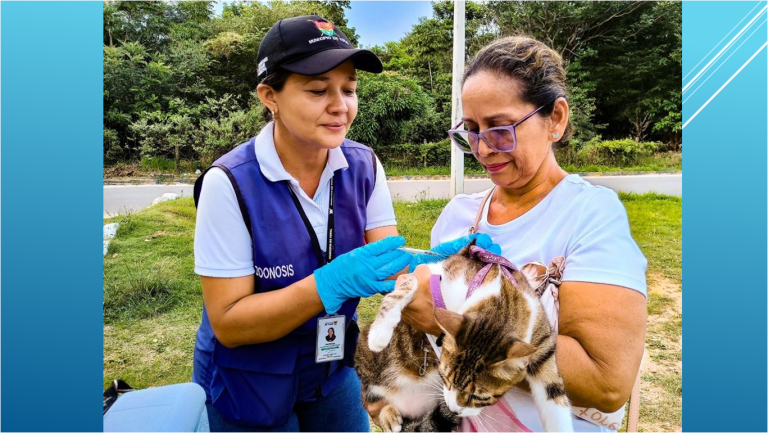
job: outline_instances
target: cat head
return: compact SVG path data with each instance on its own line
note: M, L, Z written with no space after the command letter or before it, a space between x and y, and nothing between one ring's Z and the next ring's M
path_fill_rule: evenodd
M479 414L483 407L493 405L514 385L524 379L527 365L537 348L523 341L520 334L526 332L515 328L515 318L527 315L528 303L520 291L520 285L528 285L526 277L518 271L511 272L517 282L517 287L503 275L498 279L498 266L494 266L485 281L495 281L499 285L499 296L487 297L461 314L438 308L434 311L437 322L444 334L439 370L444 386L444 398L449 409L461 416L474 416ZM467 282L482 268L483 264L472 258L466 250L458 253L444 262L445 269L456 275L460 269Z

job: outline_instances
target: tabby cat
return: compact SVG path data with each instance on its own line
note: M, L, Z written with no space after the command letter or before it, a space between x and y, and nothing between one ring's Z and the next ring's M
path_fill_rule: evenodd
M383 400L387 402L380 412L379 420L384 431L450 431L458 425L461 417L481 417L483 407L493 405L518 382L528 379L545 431L573 431L569 401L556 364L554 335L543 308L524 275L502 258L470 245L457 254L437 263L429 264L432 275L440 275L441 292L447 309L435 308L435 318L443 333L437 343L442 343L442 353L437 357L425 334L400 321L402 311L417 292L418 280L412 275L400 277L395 290L384 297L375 321L362 332L355 358L356 369L362 381L364 403L368 404ZM480 258L492 256L507 264L490 264ZM473 279L479 273L482 280L468 297Z

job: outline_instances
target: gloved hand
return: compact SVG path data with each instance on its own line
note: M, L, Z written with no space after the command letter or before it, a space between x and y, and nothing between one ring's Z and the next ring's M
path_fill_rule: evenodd
M367 297L380 293L392 292L395 286L395 281L385 279L404 269L411 262L411 255L398 249L405 244L405 238L390 236L336 257L333 261L318 269L314 273L318 293L327 313L332 314L339 310L343 302L349 299L359 297Z
M416 267L421 264L437 262L443 260L447 256L455 254L468 245L474 239L476 239L475 245L495 254L500 255L502 250L499 245L494 243L487 234L476 234L478 233L464 236L460 238L440 244L428 250L441 255L419 254L413 254L409 267L409 272L413 272Z

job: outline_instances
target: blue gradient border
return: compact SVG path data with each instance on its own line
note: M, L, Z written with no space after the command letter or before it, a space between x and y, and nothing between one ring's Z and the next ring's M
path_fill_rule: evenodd
M102 431L102 421L98 414L102 382L103 335L102 306L103 301L101 225L102 207L102 122L103 100L102 44L102 2L2 2L0 18L2 109L2 165L0 170L2 218L2 302L0 314L2 353L2 373L1 428L5 431Z
M1 429L17 431L101 431L98 406L102 383L102 259L98 256L102 197L102 6L100 2L3 2L0 27L3 96L0 109L5 108L0 136L4 156L0 173L3 189L0 204L5 209L2 248L5 252L0 280L4 289L0 317L2 353ZM766 420L766 173L768 127L767 60L765 48L685 127L686 157L686 248L684 271L686 278L686 407L683 427L688 431L766 431ZM759 2L684 2L684 77L744 17ZM684 124L707 100L766 40L766 31L759 30L683 105Z
M768 86L767 48L757 51L768 40L767 24L756 27L768 14L764 13L737 43L722 58L734 53L727 61L716 61L713 65L723 65L686 102L687 92L683 97L683 135L686 146L685 197L684 221L686 240L683 269L686 289L685 353L686 403L683 415L683 428L687 431L766 431L766 170L768 133ZM683 2L683 76L694 70L695 66L719 41L724 40L697 68L702 69L768 2ZM757 52L759 52L696 117L691 117ZM683 82L683 87L696 75L694 71Z

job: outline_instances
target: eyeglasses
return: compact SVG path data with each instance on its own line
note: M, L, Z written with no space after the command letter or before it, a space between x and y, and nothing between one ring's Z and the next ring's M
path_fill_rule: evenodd
M468 154L477 153L480 139L484 140L489 147L496 152L508 153L514 151L517 143L515 128L549 104L540 107L527 115L517 122L511 125L490 128L480 133L477 133L462 129L457 129L465 122L463 121L447 132L452 142L463 152Z

